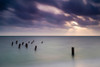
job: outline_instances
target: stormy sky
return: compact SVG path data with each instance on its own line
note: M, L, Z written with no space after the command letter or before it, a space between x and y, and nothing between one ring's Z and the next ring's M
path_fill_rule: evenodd
M100 36L100 0L0 0L0 36L6 36L4 35L11 36L21 36L19 35L28 36L47 36Z

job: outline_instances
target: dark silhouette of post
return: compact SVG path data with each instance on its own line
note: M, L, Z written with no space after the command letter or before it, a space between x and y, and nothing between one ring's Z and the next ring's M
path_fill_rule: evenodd
M41 41L41 44L43 44L43 41Z
M24 45L24 42L22 42L22 45Z
M18 40L17 39L16 44L18 44Z
M75 55L75 51L74 47L71 48L72 56L73 58Z
M26 42L25 47L28 48L28 44Z
M36 51L37 50L37 46L35 46L34 50Z
M21 45L20 43L18 46L18 49L20 49Z
M33 44L34 40L30 43Z
M13 41L11 45L12 47L13 45Z

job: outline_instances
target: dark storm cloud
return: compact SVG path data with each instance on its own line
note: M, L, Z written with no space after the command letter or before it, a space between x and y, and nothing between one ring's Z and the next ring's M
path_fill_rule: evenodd
M77 15L88 15L86 16L92 15L96 15L100 14L100 7L96 7L89 3L94 0L88 0L90 1L85 0L87 1L87 4L84 4L83 0L70 0L69 2L65 2L63 5L63 10L66 12L73 13Z
M63 21L67 18L65 16L61 15L55 15L51 13L46 12L42 12L40 13L41 17L45 18L45 20L53 24L61 24L59 25L63 24Z
M92 18L96 20L99 20L100 22L100 15L96 15L98 16L89 16Z
M91 21L90 23L90 20L86 18L85 19L87 20L84 21L80 19L77 19L78 23L82 26L86 26L93 25L99 25L99 22L97 21Z
M37 2L50 5L57 6L57 4L55 0L34 0Z
M46 21L53 24L62 25L62 22L60 22L64 20L61 20L64 18L62 17L61 17L48 13L40 11L36 8L35 3L37 1L29 0L31 1L25 0L21 0L19 1L15 0L9 3L6 3L10 5L9 6L5 6L8 12L6 12L5 11L5 8L4 10L3 8L4 12L2 12L1 17L0 15L1 22L0 23L1 25L12 26L27 27L40 27L42 26L38 24L38 23L41 23L43 21L42 18L45 18L45 22ZM34 22L31 21L34 20L41 21L37 23L38 25L40 26L34 25ZM52 4L53 0L51 1L49 1L49 0L45 2L45 0L43 1L45 4L47 2ZM10 12L9 9L7 8L13 9L13 11L10 10ZM5 15L5 13L8 17L4 17ZM42 1L37 0L38 2L42 2ZM14 14L16 16L11 16Z
M11 7L15 9L15 12L14 13L19 17L25 20L30 20L35 18L35 14L37 13L37 9L33 1L34 0L27 1L29 0L22 0L18 1L16 0L16 3L13 3Z
M1 2L0 3L4 5L0 6L1 8L2 6L2 11L0 8L0 26L9 26L24 27L32 27L34 25L31 20L34 19L36 19L36 16L35 15L37 11L35 6L33 2L32 4L32 0L29 1L25 0L12 0L14 1L8 0L0 0Z
M72 13L80 15L95 15L100 14L100 12L99 7L96 7L90 4L90 2L96 3L100 3L100 1L96 0L89 0L87 1L87 5L84 4L83 0L70 0L66 2L67 1L63 2L62 1L64 0L60 1L62 0L18 0L20 1L16 0L12 0L14 1L8 0L0 0L0 9L3 10L7 9L9 6L13 8L17 11L25 12L25 11L29 13L36 13L37 11L37 9L35 5L35 2L37 2L50 5L54 6L58 8L60 8L60 4L62 4L62 9L66 12ZM61 2L59 5L58 2Z
M14 9L14 12L12 13L14 13L19 17L23 19L33 19L34 17L30 14L36 15L34 14L38 11L37 10L33 1L33 0L28 1L30 0L11 0L13 1L9 0L1 0L0 4L1 4L0 8L2 9L0 11L8 10L8 8L10 8Z
M0 11L6 10L10 3L10 0L0 0Z
M92 5L95 3L95 5L100 3L100 1L96 0L95 1L93 0L86 0L86 5L83 0L0 0L0 25L3 26L7 25L10 26L28 27L41 27L43 26L38 24L40 24L44 21L45 21L51 24L58 25L60 27L62 27L65 23L65 21L74 21L74 17L77 16L77 15L90 17L95 20L97 21L91 21L91 23L88 19L84 21L81 19L77 18L77 20L76 21L82 26L94 25L98 25L99 23L98 19L99 21L100 16L96 16L99 15L100 15L100 6L96 6ZM63 14L58 14L56 15L52 13L46 12L40 10L36 7L36 3L46 4L47 5L52 6L61 10L66 13L69 13L70 15L71 16L66 16ZM34 21L33 20L39 21L36 24ZM54 26L46 25L44 26L52 27ZM74 13L74 16L73 15Z
M100 3L100 0L89 0L95 3Z
M0 26L8 26L21 27L32 27L32 25L33 25L31 21L25 22L24 20L20 20L20 19L13 17L15 18L9 18L9 20L7 19L3 19L3 21L0 21L4 23L0 23Z

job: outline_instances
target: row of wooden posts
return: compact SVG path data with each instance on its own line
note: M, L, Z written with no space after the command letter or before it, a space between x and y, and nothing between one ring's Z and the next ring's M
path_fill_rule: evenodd
M25 47L28 48L28 44L29 42L30 44L30 41L28 41L28 43L27 43L22 42L22 43L23 44L19 43L18 48L19 50L20 48L22 47L20 46L25 44ZM71 47L71 54L73 58L75 55L75 48L73 47ZM37 45L35 45L34 50L35 52L37 49ZM18 40L16 40L15 44L18 44ZM14 42L12 42L11 46L15 45L14 44ZM34 39L31 43L32 45L34 43ZM41 44L43 44L43 41L41 41Z
M34 42L34 40L30 42L29 40L28 43L27 43L23 42L22 43L18 43L18 41L17 39L14 43L12 40L11 46L15 45L13 44L18 44L18 49L20 49L22 44L22 47L24 44L26 48L28 48L28 44L29 42L31 44L35 43ZM37 48L37 45L35 45L34 49L36 52ZM43 41L41 41L41 44L43 44Z

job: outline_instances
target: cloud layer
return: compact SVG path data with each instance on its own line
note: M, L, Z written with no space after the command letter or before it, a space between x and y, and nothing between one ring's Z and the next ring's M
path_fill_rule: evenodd
M71 22L73 21L77 23L78 24L77 27L78 27L84 31L83 28L87 28L89 30L94 30L90 33L93 33L99 31L100 27L100 1L96 0L12 0L14 1L8 0L0 0L0 28L1 28L0 32L3 33L4 31L4 33L9 31L9 29L14 28L11 32L13 32L15 29L18 32L20 32L20 29L17 28L19 28L23 29L27 31L26 28L29 30L32 29L35 31L31 32L36 34L37 28L39 31L42 27L42 30L46 30L43 32L45 33L50 29L52 29L54 34L55 34L54 31L57 31L59 28L59 32L63 30L62 35L66 33L64 32L72 33L68 31L71 29L74 29L70 31L75 31L75 25L70 25L72 24ZM87 30L85 34L88 34ZM81 34L80 32L79 34Z

